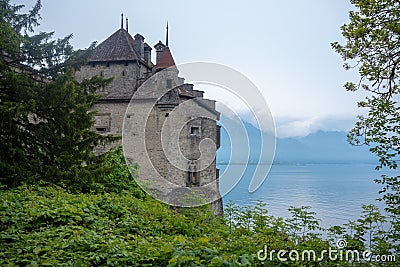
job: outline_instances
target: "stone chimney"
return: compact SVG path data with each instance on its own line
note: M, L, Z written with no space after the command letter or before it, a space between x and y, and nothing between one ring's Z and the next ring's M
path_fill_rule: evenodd
M150 64L151 62L151 52L152 48L146 43L144 45L144 59L147 64Z
M153 47L156 49L156 64L158 64L161 57L161 55L163 52L166 46L160 41Z
M138 33L134 36L134 48L137 53L137 54L142 60L144 57L144 37Z

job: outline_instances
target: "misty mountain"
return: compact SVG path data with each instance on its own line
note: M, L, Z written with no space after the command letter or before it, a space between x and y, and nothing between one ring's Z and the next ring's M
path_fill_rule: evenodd
M275 159L274 163L373 163L377 162L374 156L369 151L369 147L359 146L352 146L347 141L347 132L330 132L318 131L307 136L298 138L277 138L277 146Z
M320 131L304 137L280 138L276 138L276 149L275 153L274 164L331 163L376 163L377 161L374 155L370 153L368 147L362 146L352 146L347 141L347 132L330 132ZM272 138L249 123L244 123L249 142L247 144L246 138L238 137L233 134L228 134L225 128L221 128L221 146L216 157L218 162L228 162L232 151L229 135L232 138L241 138L245 140L236 141L233 151L235 155L230 162L236 163L241 162L247 162L247 155L245 152L249 149L249 162L253 163L258 162L261 149L261 135L266 140ZM273 144L263 144L263 150L273 149ZM264 157L261 161L266 161Z

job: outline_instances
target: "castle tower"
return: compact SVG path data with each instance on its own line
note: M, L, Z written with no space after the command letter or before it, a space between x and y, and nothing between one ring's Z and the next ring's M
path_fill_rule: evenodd
M146 141L147 154L150 158L151 164L161 176L165 177L170 182L183 187L200 187L217 180L216 186L212 191L219 196L218 179L218 172L215 159L208 167L199 171L196 161L200 156L199 146L201 141L205 139L212 139L215 144L219 144L219 128L216 124L220 114L215 110L215 101L203 98L203 91L193 90L193 84L184 84L184 79L178 76L179 72L169 47L160 41L154 46L156 51L156 64L151 63L151 47L144 42L145 38L137 33L134 39L127 30L123 28L123 16L121 22L121 28L96 47L88 60L88 64L84 66L75 74L78 81L98 75L107 78L114 77L112 81L101 93L101 98L93 105L92 110L96 111L94 130L103 134L122 135L124 119L135 125L134 136L143 136ZM162 128L170 113L183 103L186 104L190 112L183 112L181 116L176 118L184 123L179 136L179 146L182 153L188 160L186 169L182 170L174 166L165 155L165 151L161 143L161 136ZM147 96L134 104L133 108L127 112L127 107L138 88L154 75L158 76L158 82L153 87L148 89ZM142 103L155 100L156 104L150 114L144 114ZM222 214L222 202L220 198L212 204L216 214ZM146 174L146 169L152 166L140 166L139 175L151 180L151 175ZM161 90L169 91L159 99L151 99L153 95ZM145 126L137 125L144 116L148 116ZM110 147L98 148L98 154L107 151ZM135 144L133 144L131 153L135 153ZM171 195L177 195L173 192L167 192ZM175 203L172 199L169 203Z

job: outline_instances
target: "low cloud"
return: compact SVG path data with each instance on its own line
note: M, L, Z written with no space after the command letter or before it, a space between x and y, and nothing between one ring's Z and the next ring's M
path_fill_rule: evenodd
M306 136L312 133L319 131L348 131L355 125L356 118L352 117L345 118L329 117L323 117L301 118L283 118L276 118L277 137L281 138L290 137L299 137Z

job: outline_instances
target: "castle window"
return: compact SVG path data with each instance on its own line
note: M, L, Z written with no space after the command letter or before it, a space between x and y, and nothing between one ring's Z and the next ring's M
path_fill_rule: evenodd
M216 142L217 148L219 148L221 143L221 142L220 139L221 141L220 135L221 137L221 126L219 125L217 125L216 132Z
M102 70L100 73L101 78L102 77L104 76L104 72Z
M200 127L198 126L191 126L190 131L190 135L193 136L200 136Z
M123 71L122 74L122 76L125 76L125 71Z
M95 63L92 63L92 67L94 68L95 67Z
M108 61L106 65L108 67L110 67L110 63Z
M97 132L102 133L108 132L110 131L111 121L111 117L109 113L104 113L102 114L96 114L94 117L95 122L94 127L94 128Z
M125 66L128 66L129 65L128 61L125 61Z
M96 131L100 133L104 133L109 131L108 130L107 127L96 127Z
M168 79L166 80L167 84L167 88L169 89L172 88L172 79Z
M197 172L190 172L190 170L187 174L187 177L186 186L190 187L193 186L200 186L200 180L199 173Z

